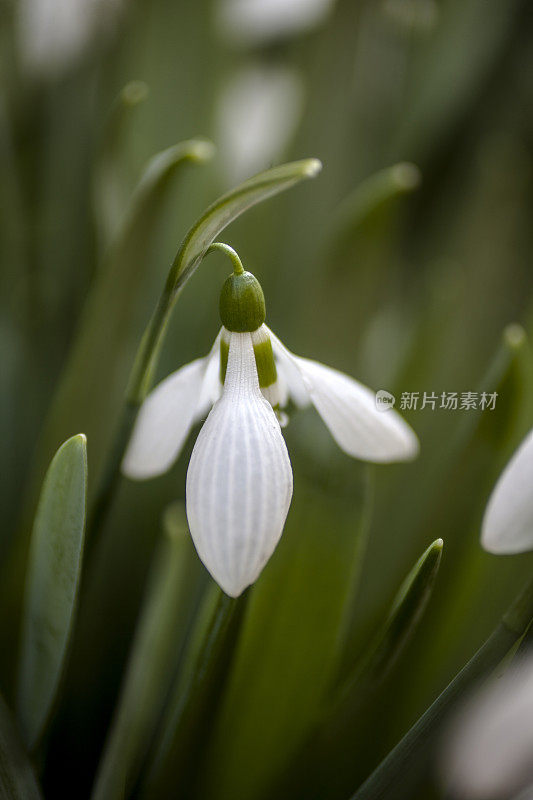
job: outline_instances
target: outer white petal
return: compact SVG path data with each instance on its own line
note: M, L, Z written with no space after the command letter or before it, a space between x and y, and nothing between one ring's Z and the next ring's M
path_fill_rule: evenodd
M191 362L170 375L158 384L145 400L139 413L122 465L122 473L132 479L142 480L160 475L167 471L177 458L192 425L206 415L218 395L220 354L219 345L221 332L219 332L208 356Z
M304 405L306 393L317 410L337 443L347 454L360 459L375 462L393 462L413 459L419 453L419 444L415 433L394 409L379 412L376 407L375 392L347 375L313 360L295 356L271 333L275 352L282 373L288 384L290 393L298 405Z
M522 552L533 548L533 429L526 437L507 465L500 477L491 495L486 509L482 526L482 545L487 551L499 554L508 554Z
M296 405L301 408L307 407L311 402L310 395L305 383L298 364L298 359L288 350L274 333L267 327L269 335L270 335L278 373L278 380L286 386L286 391Z
M453 722L442 760L443 776L453 795L471 800L490 800L511 797L524 788L529 787L533 779L533 658L529 656L512 666L504 676L487 684L470 699Z
M207 357L207 361L195 417L195 422L206 416L213 404L217 401L221 394L222 390L222 385L220 379L220 340L224 329L221 328Z
M292 497L292 469L280 427L270 404L263 398L259 386L250 333L233 333L231 337L227 371L223 394L214 406L198 437L190 461L187 477L186 504L190 531L199 556L212 576L228 595L237 596L249 585L255 581L271 555L281 535Z
M148 395L141 408L122 465L122 472L129 478L141 480L157 476L167 471L175 461L195 420L200 393L207 363L207 357L193 361L168 376Z

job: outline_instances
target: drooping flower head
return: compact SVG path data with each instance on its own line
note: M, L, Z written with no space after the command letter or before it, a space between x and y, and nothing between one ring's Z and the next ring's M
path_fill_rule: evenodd
M190 532L201 560L226 593L235 597L256 580L281 536L292 497L292 470L281 428L286 421L284 410L291 399L297 407L313 404L341 448L350 456L376 462L409 461L418 453L418 441L413 431L393 409L383 413L376 409L375 393L346 375L317 362L292 355L265 324L265 302L260 284L251 273L245 272L233 250L235 269L223 286L220 301L222 327L208 356L186 365L160 383L143 403L123 464L123 470L130 478L145 479L166 472L176 459L192 426L209 412L194 447L187 474L186 503Z

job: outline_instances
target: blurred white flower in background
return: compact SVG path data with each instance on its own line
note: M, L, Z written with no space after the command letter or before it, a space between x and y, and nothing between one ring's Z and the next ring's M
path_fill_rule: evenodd
M491 495L485 513L482 525L482 546L489 552L497 554L513 554L533 549L533 430L528 434L503 471Z
M125 0L19 0L17 21L18 29L18 48L22 64L29 72L51 76L60 72L72 65L82 56L98 35L105 35L112 32L118 15L125 4Z
M444 784L454 797L469 800L523 800L533 796L533 654L517 660L502 677L492 680L475 693L465 704L452 723L444 749L441 766Z
M333 8L335 0L219 0L216 9L216 25L222 36L234 44L249 46L266 44L270 41L306 32L321 24L327 17Z
M218 133L217 137L228 184L237 183L249 175L259 171L279 159L294 134L302 115L304 92L302 82L298 73L290 68L258 64L242 69L229 79L219 95L216 114Z

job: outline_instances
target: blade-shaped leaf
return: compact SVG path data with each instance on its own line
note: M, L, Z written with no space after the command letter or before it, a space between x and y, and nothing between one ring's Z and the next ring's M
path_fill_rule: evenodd
M15 724L7 707L2 697L0 697L0 797L4 800L42 800L42 793L36 779L32 766L20 740Z
M186 592L190 593L191 559L197 558L189 535L183 507L170 506L165 515L166 535L156 554L150 575L146 599L137 628L124 683L117 710L99 769L93 795L94 800L122 800L125 786L128 790L134 783L164 707L181 651L180 640L176 633L187 623L183 609L187 608Z
M26 580L26 589L18 695L18 717L23 737L29 748L33 749L41 737L55 697L63 668L72 625L79 583L85 525L87 481L86 439L82 433L66 441L56 453L46 474L33 527Z
M427 757L428 749L436 734L441 728L443 720L457 701L474 682L486 675L497 666L522 637L533 620L533 582L530 582L520 594L504 616L501 622L489 638L400 741L353 796L351 800L394 800L410 796L413 782Z
M425 551L409 573L398 592L387 620L378 635L368 655L368 660L365 669L374 681L380 681L391 667L416 627L428 603L441 562L443 543L442 539L437 539Z
M336 213L329 236L330 241L336 248L346 244L346 240L351 238L360 226L394 198L413 191L420 185L421 175L417 166L407 162L401 162L373 174L357 186L350 195L343 200Z
M303 505L293 507L287 528L278 548L252 592L247 616L204 773L207 786L205 794L218 800L239 796L253 798L268 796L273 783L286 768L315 725L337 669L347 621L351 612L353 591L368 514L368 476L365 468L357 465L349 501L335 527L328 525L328 508L316 487L309 487ZM301 498L303 487L299 486L294 494Z
M191 633L183 664L169 696L166 710L149 759L149 768L139 796L151 800L164 800L168 795L169 787L174 786L186 795L195 795L198 780L201 776L201 759L218 710L222 688L226 682L229 667L232 661L247 605L248 593L244 593L237 599L226 596L217 585L211 582L205 594Z
M97 233L103 249L113 239L119 228L124 211L128 204L127 183L122 172L123 162L120 151L124 149L125 135L131 125L132 112L145 101L149 93L149 87L143 81L133 80L125 85L115 98L103 127L95 172L93 194L94 198L93 207L97 225Z
M335 796L341 796L343 784L347 786L346 794L353 784L353 754L358 736L365 736L365 723L376 700L376 694L414 631L426 608L438 571L442 554L442 540L436 540L423 554L411 570L398 591L388 617L367 650L358 661L326 707L315 732L306 743L286 774L280 777L278 795L285 797L300 791L310 798L328 795L328 787L335 783Z
M214 145L204 140L191 140L180 143L153 156L147 164L124 218L122 227L92 287L71 352L42 435L39 453L49 453L57 439L65 438L72 429L84 429L91 443L91 471L96 485L103 458L116 424L128 378L128 372L146 311L146 295L151 284L150 272L147 268L154 231L161 216L173 180L186 164L202 164L212 157Z

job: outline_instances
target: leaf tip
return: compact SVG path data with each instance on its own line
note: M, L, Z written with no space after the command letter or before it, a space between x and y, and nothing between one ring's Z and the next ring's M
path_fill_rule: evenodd
M302 161L302 172L305 177L316 177L321 171L323 166L321 160L314 158L310 158Z
M214 157L216 150L215 144L207 139L195 139L191 141L190 156L191 160L201 163L209 161Z
M503 340L507 347L512 350L518 350L525 344L527 337L526 332L522 325L515 323L511 323L505 327L503 334Z
M121 92L121 99L124 104L128 106L133 107L145 101L149 93L149 88L147 82L140 80L130 80L123 88Z
M421 182L422 178L421 172L418 166L411 162L401 162L392 167L391 171L392 179L399 191L407 192L418 188Z

